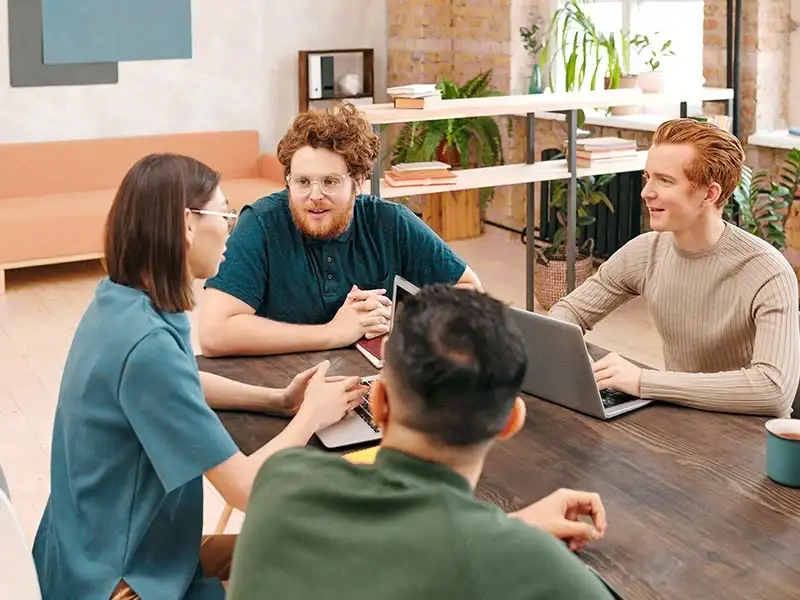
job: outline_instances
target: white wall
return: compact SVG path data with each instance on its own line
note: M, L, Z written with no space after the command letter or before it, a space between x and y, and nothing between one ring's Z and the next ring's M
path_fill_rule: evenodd
M375 52L375 82L376 102L384 101L386 85L387 27L387 11L386 0L262 0L270 6L265 10L263 32L265 64L264 90L265 94L264 113L267 119L264 129L271 151L285 132L298 110L298 50L325 50L351 48L373 48Z
M385 90L386 43L386 0L192 0L193 58L189 60L125 62L119 64L119 83L110 85L11 88L9 83L7 1L0 0L0 143L234 129L259 129L263 150L272 151L298 109L297 51L301 49L329 49L368 46L376 50L376 91Z

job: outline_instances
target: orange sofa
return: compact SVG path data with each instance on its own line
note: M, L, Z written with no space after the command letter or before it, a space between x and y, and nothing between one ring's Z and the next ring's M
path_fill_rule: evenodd
M274 155L260 154L258 131L222 131L213 132L29 143L0 144L0 294L5 293L5 270L47 264L94 259L102 256L102 236L105 219L117 188L127 170L142 156L155 152L174 152L196 157L222 174L221 186L232 206L238 209L262 196L283 188L283 170Z

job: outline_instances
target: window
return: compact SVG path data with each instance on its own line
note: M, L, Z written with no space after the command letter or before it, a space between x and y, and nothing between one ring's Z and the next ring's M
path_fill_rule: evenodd
M675 56L665 58L661 62L666 72L672 74L671 78L683 85L692 80L701 83L703 74L703 29L704 9L703 0L579 0L581 9L587 14L598 31L605 34L615 33L617 40L622 30L653 37L656 33L654 45L658 47L666 40L672 40L672 46ZM564 69L563 58L559 55L553 69L557 89L564 89L563 73ZM634 72L648 68L645 63L649 56L644 53L640 57L631 51L631 67ZM677 114L678 107L650 107L647 112L665 112ZM590 89L589 77L585 78L582 89ZM602 88L602 80L598 75L597 88ZM689 106L690 112L700 108ZM559 6L564 6L564 0L559 0ZM573 44L569 37L568 46ZM600 73L605 69L601 64Z

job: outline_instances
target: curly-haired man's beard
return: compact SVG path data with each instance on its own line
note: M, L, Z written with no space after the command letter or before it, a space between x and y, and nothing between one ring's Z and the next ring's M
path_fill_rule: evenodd
M307 199L300 202L290 201L291 214L295 224L302 234L307 237L324 240L333 239L343 234L348 228L353 217L353 210L355 199L355 193L346 204L338 206L324 198L317 200ZM321 218L313 217L310 211L318 209L328 210Z

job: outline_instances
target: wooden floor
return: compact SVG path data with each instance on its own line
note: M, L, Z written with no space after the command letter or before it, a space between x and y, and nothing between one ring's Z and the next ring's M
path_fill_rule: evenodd
M14 505L20 517L26 535L32 540L49 492L49 459L51 432L61 373L73 333L103 273L98 261L10 271L7 275L7 294L0 297L0 463L8 480ZM453 247L478 273L488 293L516 306L525 305L525 249L518 237L489 227L486 234L478 239L452 243ZM586 336L590 341L654 366L662 366L661 343L643 303L636 299L620 309ZM222 510L222 500L212 487L206 483L205 526L207 531L212 530ZM235 513L228 530L235 532L241 523L241 515ZM199 302L203 302L198 283ZM196 332L192 340L197 348Z

